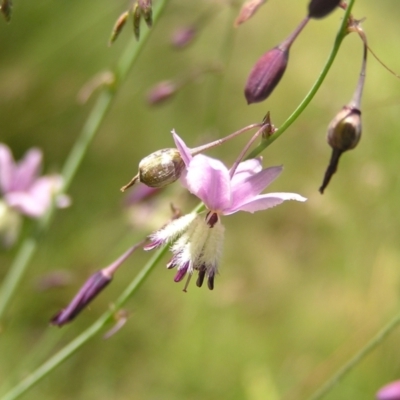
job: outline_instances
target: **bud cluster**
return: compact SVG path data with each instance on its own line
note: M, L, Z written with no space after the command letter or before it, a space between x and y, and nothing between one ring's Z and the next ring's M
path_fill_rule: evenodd
M120 15L115 23L111 33L109 41L110 46L118 37L131 15L133 26L134 35L138 41L140 37L140 31L141 19L143 18L148 28L152 28L153 19L152 0L138 0L132 3L131 7Z

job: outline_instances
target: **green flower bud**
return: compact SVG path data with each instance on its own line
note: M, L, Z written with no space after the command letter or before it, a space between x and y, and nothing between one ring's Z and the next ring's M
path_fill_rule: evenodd
M118 18L114 25L109 41L109 45L111 45L118 37L126 23L127 20L129 16L129 12L125 10Z
M131 186L137 181L139 181L150 187L159 188L166 186L171 183L175 182L180 176L185 167L185 165L179 152L176 148L169 148L157 151L142 159L139 165L139 173L126 185L121 188L121 191L124 191Z
M148 27L151 28L153 22L152 17L152 0L138 0L138 4L141 10L141 13Z
M132 10L133 26L134 33L136 40L139 40L140 36L140 31L141 13L141 9L138 3L135 3L133 6Z
M342 152L348 150L355 148L359 141L361 136L361 111L357 109L345 106L336 116L331 122L328 128L327 140L330 146L334 149L341 150Z

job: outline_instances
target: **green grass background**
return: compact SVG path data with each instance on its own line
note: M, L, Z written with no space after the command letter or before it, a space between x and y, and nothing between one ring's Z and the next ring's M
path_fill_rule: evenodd
M244 213L225 218L226 234L223 257L214 292L192 286L183 294L182 285L173 283L174 273L165 269L166 257L126 308L131 317L125 327L107 342L98 336L23 397L27 399L115 399L172 400L195 399L298 400L305 399L399 310L400 221L399 134L400 82L369 56L363 103L363 137L356 150L343 155L338 171L323 196L317 192L331 153L325 139L327 124L353 94L361 64L362 44L355 34L345 40L331 71L312 103L291 128L263 154L265 166L284 164L285 171L269 190L297 192L309 198L306 204L290 202L274 209L252 215ZM235 30L231 26L238 9L226 7L223 2L172 0L116 98L71 187L72 207L57 213L7 313L0 336L0 382L9 387L93 322L114 300L149 257L140 251L126 262L109 288L69 326L59 329L47 326L49 318L69 301L83 281L95 270L108 265L130 246L167 220L170 201L188 212L193 205L176 184L159 197L144 222L134 218L144 209L125 210L119 188L136 173L139 160L153 151L174 145L169 131L174 127L191 147L209 141L261 120L269 109L274 125L279 126L308 92L329 54L342 14L339 9L325 19L310 22L291 49L288 69L274 93L263 103L247 106L242 92L249 70L261 54L283 40L304 17L307 1L269 0L252 20ZM106 46L112 25L127 3L105 1L59 2L40 0L32 2L15 2L11 24L0 20L0 140L10 146L18 160L31 145L44 149L46 171L59 171L95 100L80 106L75 99L79 89L95 74L113 67L133 34L128 25L112 48ZM382 345L359 364L325 399L372 399L380 385L400 377L399 331L395 331ZM398 0L355 2L354 17L361 19L372 49L392 68L400 74ZM179 92L173 100L158 108L149 108L144 101L146 90L159 80L184 76L195 68L225 59L229 59L222 77L204 76ZM209 9L214 14L191 47L181 52L170 49L169 38L174 28L191 23ZM69 286L40 292L37 283L50 272L67 271L72 279ZM247 140L243 136L210 153L231 164ZM0 278L5 275L15 253L16 249L0 253ZM26 220L24 234L30 230Z

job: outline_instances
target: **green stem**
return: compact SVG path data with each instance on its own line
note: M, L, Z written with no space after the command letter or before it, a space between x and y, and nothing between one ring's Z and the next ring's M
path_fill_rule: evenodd
M356 366L384 340L400 323L400 313L396 316L372 338L362 349L351 358L334 374L308 399L310 400L320 400L327 394Z
M327 61L318 78L308 93L300 104L281 126L281 127L270 136L264 140L249 154L248 158L255 158L284 133L295 121L302 113L311 101L319 89L331 67L343 40L347 34L347 25L350 14L355 1L356 0L349 0L343 19L335 39L333 47Z
M115 69L115 82L112 87L105 86L99 96L83 127L81 132L66 160L62 169L63 183L63 191L66 191L70 185L89 147L106 115L119 88L137 59L152 31L153 30L145 29L139 42L133 39L131 41L122 55ZM42 219L38 221L37 227L30 236L25 239L21 245L17 254L0 288L0 321L3 317L5 312L37 248L41 234L49 227L54 211L54 206ZM168 0L160 0L154 10L154 22L157 21Z

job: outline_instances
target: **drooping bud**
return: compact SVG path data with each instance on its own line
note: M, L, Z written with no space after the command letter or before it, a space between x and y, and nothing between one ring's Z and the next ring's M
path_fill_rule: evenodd
M116 271L129 256L138 248L143 245L143 240L130 248L114 262L108 266L90 276L67 307L56 314L50 321L51 325L56 325L60 327L71 321L96 297L111 281Z
M308 16L311 18L319 19L324 17L330 13L338 6L339 6L341 0L311 0L308 6Z
M323 182L319 190L322 195L329 182L333 174L336 172L340 157L343 152L355 148L361 137L362 128L361 121L361 111L358 109L345 106L331 122L328 128L327 140L329 145L332 147L332 153L330 162L324 176Z
M197 29L193 26L189 27L181 27L175 30L173 33L171 37L171 45L177 49L181 49L187 46L192 42L195 37L197 33Z
M292 33L278 46L265 53L256 63L250 73L245 86L245 96L248 104L250 104L263 101L270 95L282 77L286 69L288 61L289 51L290 48L296 38L308 22L309 18L307 16Z
M127 11L126 11L120 15L117 20L113 28L109 41L109 46L117 39L123 28L124 27L129 16L129 12Z
M139 181L150 187L160 188L175 182L180 176L185 167L185 165L179 152L176 148L169 148L157 151L142 159L139 165L139 173L126 185L121 188L121 191L124 191L131 186L137 181Z
M368 48L366 42L364 42L364 47L362 65L357 86L352 99L349 104L343 107L342 109L331 122L328 128L327 140L332 149L332 153L330 162L324 176L323 182L319 190L322 195L327 186L333 174L336 172L340 156L345 151L350 150L356 147L361 137L362 128L361 119L361 101L363 89L365 81L366 71L367 52Z
M152 19L152 0L138 0L138 4L140 8L141 12L142 15L148 27L151 28L153 20Z
M164 102L173 96L176 92L178 88L176 84L172 81L168 80L169 81L163 81L158 83L149 90L147 94L147 101L149 105L156 105L160 104Z
M400 380L389 383L389 384L386 385L377 392L376 397L377 400L400 400Z
M2 0L0 7L0 11L3 15L6 21L9 22L11 18L12 6L12 0Z

